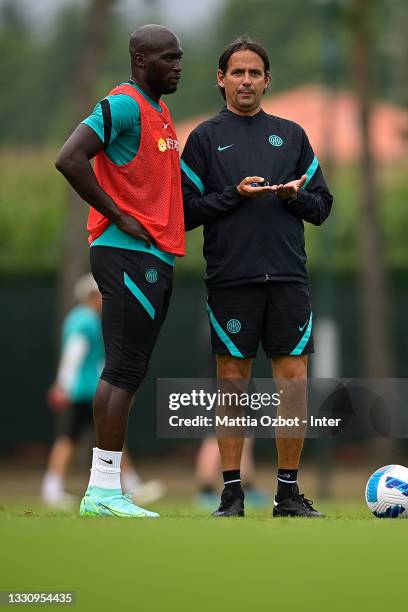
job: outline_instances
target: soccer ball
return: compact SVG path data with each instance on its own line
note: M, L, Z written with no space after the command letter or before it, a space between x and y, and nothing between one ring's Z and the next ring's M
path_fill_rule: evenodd
M369 508L377 518L408 518L408 468L398 465L388 465L379 469L372 474L367 483L365 494L366 501Z

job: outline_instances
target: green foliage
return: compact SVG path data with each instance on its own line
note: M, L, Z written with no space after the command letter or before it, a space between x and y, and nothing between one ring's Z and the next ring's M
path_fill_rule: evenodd
M72 84L78 66L81 60L85 22L83 12L76 6L65 8L59 17L49 39L44 43L42 62L36 69L38 80L41 84L41 92L34 102L34 107L37 114L41 118L40 127L36 142L47 142L57 138L61 141L72 126L70 115L70 103L73 95Z
M0 190L0 269L2 273L55 271L60 261L65 204L66 187L63 179L59 178L54 166L55 153L48 150L27 151L7 150L0 154L0 164L2 180Z
M32 68L39 62L41 52L39 46L35 45L24 22L19 13L12 9L11 5L7 5L2 14L3 24L0 37L0 45L2 94L0 98L0 123L2 127L1 136L2 141L26 142L32 140L39 127L33 123L33 106L30 102L31 95L35 97L38 92L35 72ZM27 70L27 64L31 65L31 70Z
M318 3L308 0L301 2L294 0L230 0L227 4L219 23L219 36L220 50L240 35L246 34L260 42L268 49L275 88L286 88L298 83L317 80L321 77L320 66L320 54L321 38L320 15L321 11Z
M69 102L71 82L81 56L81 44L84 22L82 13L78 8L69 7L61 13L53 31L48 38L35 36L20 14L14 11L12 17L7 13L0 30L1 79L5 84L5 90L0 100L0 120L2 127L0 142L18 145L25 143L43 144L53 136L55 125L58 121L58 117L65 113Z
M331 215L322 229L305 223L309 268L329 267L344 272L353 272L357 270L359 255L359 216L360 194L363 187L358 169L354 166L338 167L334 178L329 182L335 199ZM408 231L408 220L404 208L408 193L403 166L397 167L378 167L379 203L378 218L381 243L386 267L391 271L402 271L408 268L408 248L405 236Z
M70 104L73 95L72 82L81 59L85 22L83 9L71 5L61 13L47 37L35 35L11 0L0 8L0 76L3 87L0 99L0 144L9 146L0 152L2 181L0 187L0 272L56 270L60 260L66 188L53 166L55 152L46 143L62 143L71 127ZM350 50L350 22L346 3L331 12L316 0L227 0L215 21L205 30L183 35L184 76L178 92L166 99L176 120L218 109L223 103L216 86L216 72L218 57L223 48L240 34L247 33L265 44L270 54L274 91L307 82L323 80L322 63L326 58L325 71L338 67L336 83L348 83L349 77L346 67ZM340 270L355 270L358 254L358 209L357 174L354 168L340 168L331 182L336 199L332 215L323 229L306 226L309 267L330 266ZM407 100L405 65L407 11L405 0L395 0L391 6L383 0L376 0L372 5L373 51L376 69L374 82L379 92L401 102ZM394 270L408 267L406 199L408 194L402 168L381 171L380 217L387 264ZM103 70L95 82L95 101L99 99L115 84L129 76L128 27L113 16L110 33L110 43ZM198 229L188 234L188 256L177 266L181 274L202 271L202 231Z
M187 40L183 44L184 55L183 60L183 76L178 89L176 93L166 98L166 102L170 109L175 120L179 120L188 117L206 113L210 110L215 112L223 106L224 102L221 97L216 82L216 74L218 62L219 49L215 47L198 47Z
M66 205L67 186L54 167L56 153L53 149L23 150L4 149L0 154L0 165L2 180L0 191L0 273L24 272L40 272L56 270L60 261ZM331 216L323 227L316 227L306 224L306 237L309 266L313 271L324 265L340 271L355 271L358 259L358 233L359 180L356 168L352 167L338 168L335 178L330 181L335 200ZM408 219L405 206L408 196L404 168L383 168L379 175L380 185L380 221L387 265L394 271L408 268L408 249L406 239L408 232ZM200 274L204 267L202 255L202 228L187 234L187 256L178 262L177 271L181 274Z
M348 66L352 58L350 22L345 3L325 3L314 0L227 0L212 21L203 29L183 33L182 40L184 51L184 76L178 92L167 99L175 118L179 119L218 109L222 104L216 85L217 60L223 48L240 34L246 33L265 44L270 56L272 69L272 88L276 91L305 83L326 81L349 86L351 81ZM69 108L73 95L72 82L81 60L86 21L84 9L73 4L61 11L52 29L46 36L35 34L15 7L16 3L9 1L0 12L0 79L3 85L0 103L0 145L30 143L36 146L49 142L60 142L71 127ZM373 88L377 95L403 103L408 101L406 67L408 13L405 0L394 0L392 6L385 0L377 0L370 5L373 37L372 49L374 70ZM114 85L129 76L128 38L130 24L123 24L116 14L111 18L109 50L100 75L96 75L95 102Z

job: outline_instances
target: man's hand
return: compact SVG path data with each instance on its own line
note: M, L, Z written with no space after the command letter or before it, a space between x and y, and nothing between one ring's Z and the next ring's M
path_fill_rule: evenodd
M148 232L135 218L130 215L122 213L116 222L117 227L124 232L134 238L142 240L148 247L155 246L155 242L151 235Z
M251 176L243 179L237 187L238 193L243 197L249 198L256 197L263 195L271 191L273 189L269 186L257 187L252 187L250 183L260 183L264 181L264 178L257 176Z
M49 406L53 411L58 412L65 410L70 406L70 402L68 397L64 390L55 382L50 388L47 393L47 402Z
M103 144L93 130L85 124L80 124L64 145L59 154L56 163L56 167L66 178L75 190L84 200L127 234L144 242L148 246L155 245L154 240L143 226L131 216L122 212L111 197L100 187L89 161L103 149Z
M305 183L307 179L307 175L303 175L300 179L289 182L285 184L275 185L271 186L271 188L275 194L278 198L284 200L289 199L297 195L297 194L301 188Z

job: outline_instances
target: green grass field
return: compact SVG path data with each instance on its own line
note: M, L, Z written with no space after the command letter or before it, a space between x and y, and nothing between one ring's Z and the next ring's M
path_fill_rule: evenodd
M124 610L156 611L269 610L383 610L390 606L403 609L406 604L404 585L407 573L406 557L408 521L374 519L363 504L319 504L319 508L328 513L329 517L321 520L289 519L272 519L269 512L248 512L245 519L213 519L193 509L185 499L176 499L156 504L150 508L161 512L163 518L156 520L133 520L80 518L77 514L51 514L32 504L22 502L10 503L1 511L0 526L1 558L0 591L76 591L75 610L87 611Z

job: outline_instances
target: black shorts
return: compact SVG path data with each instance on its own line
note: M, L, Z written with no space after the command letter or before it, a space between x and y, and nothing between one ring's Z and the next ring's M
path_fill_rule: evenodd
M72 402L69 407L57 414L57 435L67 437L73 442L77 442L81 434L93 424L93 411L92 400L90 401Z
M207 309L210 321L212 349L213 354L231 355L240 358L252 358L256 356L260 341L268 358L280 355L301 355L313 353L312 322L313 318L311 310L309 291L305 284L290 282L268 282L250 284L227 288L209 288Z
M172 266L153 255L142 252L103 246L95 246L90 248L91 269L102 295L102 327L105 349L105 367L100 378L113 385L133 393L138 387L146 374L151 355L161 328L166 316L171 296L173 271Z

